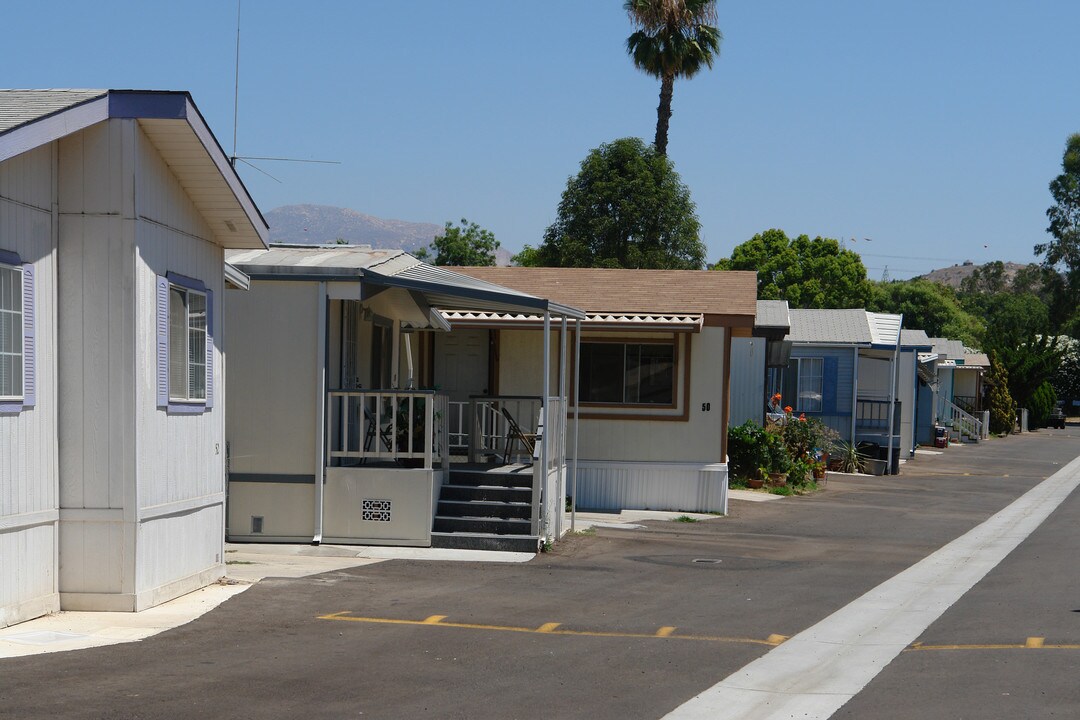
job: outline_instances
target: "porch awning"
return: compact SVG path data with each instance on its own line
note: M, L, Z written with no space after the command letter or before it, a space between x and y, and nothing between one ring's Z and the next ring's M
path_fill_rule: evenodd
M693 332L700 332L704 322L704 316L700 314L682 314L656 315L600 313L586 313L582 323L583 327L592 330L631 329L640 331L647 330ZM481 327L485 328L502 327L542 327L543 317L537 314L481 312L460 310L444 311L440 313L453 327Z
M520 292L439 267L418 262L410 266L393 268L393 273L383 274L381 266L365 269L363 278L364 284L388 287L395 287L422 293L430 306L437 308L451 308L483 312L536 313L549 312L554 315L574 319L583 319L586 315L583 311L542 298Z
M228 253L227 261L256 280L324 281L342 283L352 282L361 284L365 298L387 288L398 288L409 292L426 314L426 307L501 313L551 314L571 318L585 318L585 313L579 309L439 267L428 265L401 250L374 249L368 246L283 244L272 244L268 250Z

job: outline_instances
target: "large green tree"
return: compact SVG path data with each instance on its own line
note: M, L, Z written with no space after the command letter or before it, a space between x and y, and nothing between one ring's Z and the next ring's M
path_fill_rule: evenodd
M1047 267L1064 269L1075 297L1080 278L1080 134L1073 134L1067 140L1062 162L1063 171L1050 184L1049 188L1055 204L1046 211L1050 222L1047 232L1053 237L1048 242L1035 245L1036 255L1045 255L1044 262Z
M866 308L876 312L903 314L905 327L923 329L930 337L941 337L960 340L971 346L979 346L983 332L982 320L962 307L953 290L947 286L920 278L912 280L874 283L872 297Z
M717 17L715 0L626 0L624 6L636 30L628 37L626 45L636 67L661 81L661 87L654 144L659 155L666 154L674 82L676 78L691 78L705 67L711 68L720 49L721 33L716 27Z
M527 246L513 259L520 265L568 267L656 268L665 269L701 269L705 261L705 247L699 237L700 225L688 187L682 183L671 161L637 138L623 138L592 150L581 164L580 172L569 179L558 208L557 219L545 232L542 244L536 248Z
M806 234L790 239L781 229L770 229L733 248L732 257L719 260L712 268L719 270L750 270L758 272L758 299L784 299L794 308L861 308L866 306L871 297L872 287L866 276L866 269L857 253L840 247L837 240L818 237L811 239Z
M435 236L430 248L421 248L415 254L419 259L432 262L436 265L469 266L493 266L495 262L495 252L500 246L493 233L462 217L459 227L450 222L446 222L444 230L441 234Z

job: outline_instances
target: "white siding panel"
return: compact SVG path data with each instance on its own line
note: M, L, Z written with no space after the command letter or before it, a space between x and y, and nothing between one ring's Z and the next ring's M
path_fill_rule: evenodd
M137 500L138 510L225 494L224 366L221 346L216 342L212 359L216 401L212 411L194 415L169 414L156 406L156 276L174 272L202 281L215 296L213 326L217 334L223 329L224 281L224 255L222 249L208 241L213 234L158 153L135 122L131 121L136 187L135 325L135 418L140 438L136 452ZM177 592L187 592L186 579L211 573L220 565L224 539L223 501L209 507L146 521L139 528L136 588L142 604L149 592L156 603L167 599L176 583Z
M737 426L749 420L762 424L765 406L765 395L764 384L766 341L764 338L733 338L731 357L731 395L730 426Z
M170 592L167 587L216 568L216 577L224 576L224 565L222 560L224 519L222 505L218 504L191 512L147 520L139 526L137 570L140 595L158 594L152 603L140 602L141 607L166 600L168 595L176 596L195 588L182 586L178 589Z
M36 279L37 405L16 414L0 416L0 595L0 627L57 609L57 594L55 565L56 531L55 513L58 506L56 441L57 433L56 382L56 283L52 220L54 145L50 144L0 163L0 249L17 253L24 263L33 263Z
M692 464L642 463L610 463L583 461L578 464L576 508L583 510L617 511L623 509L643 509L690 512L726 512L728 470L725 464L700 465Z
M226 296L226 316L229 341L229 392L226 405L231 473L263 473L312 475L315 471L316 382L317 304L317 283L255 281L247 292L229 291Z

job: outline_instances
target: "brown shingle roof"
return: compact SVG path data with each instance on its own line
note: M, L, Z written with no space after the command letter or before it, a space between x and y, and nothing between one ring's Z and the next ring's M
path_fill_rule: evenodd
M583 268L486 267L460 267L451 269L473 277L585 310L589 312L678 314L683 313L748 317L751 326L756 313L756 273L742 271L651 270Z

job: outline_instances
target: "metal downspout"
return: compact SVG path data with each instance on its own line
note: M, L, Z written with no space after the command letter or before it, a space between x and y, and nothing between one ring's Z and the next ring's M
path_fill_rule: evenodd
M858 397L858 384L859 352L859 346L853 348L854 359L853 370L853 389L852 408L851 431L851 436L850 440L852 445L856 445L857 419Z
M542 398L541 408L544 415L544 427L540 445L540 463L541 467L540 486L540 535L550 541L550 519L547 509L548 503L553 500L550 496L550 489L548 485L548 470L550 423L548 416L550 388L550 349L551 313L546 310L544 315L543 340L543 352L544 356L543 369Z
M327 308L326 281L319 281L317 293L317 332L316 381L315 385L316 397L315 458L315 506L314 533L311 544L318 545L322 542L323 528L323 515L326 454L326 437L327 417L330 410L326 401L327 344L328 340L327 323Z
M571 475L571 532L576 531L576 515L578 463L578 446L579 402L580 364L581 320L575 319L574 382L573 394L574 400L574 424Z
M567 320L565 314L561 318L560 340L559 379L559 390L561 422L560 421L561 435L559 445L562 449L560 453L557 479L555 517L556 530L555 534L556 538L562 537L565 509L565 475L566 471L565 454L566 427L567 421L566 392L567 378L566 374L567 352Z
M894 443L894 429L896 394L896 385L903 318L901 313L898 334L893 359L891 366L890 381L889 431L888 447L886 461L889 472L888 474L892 474L892 451Z

